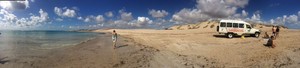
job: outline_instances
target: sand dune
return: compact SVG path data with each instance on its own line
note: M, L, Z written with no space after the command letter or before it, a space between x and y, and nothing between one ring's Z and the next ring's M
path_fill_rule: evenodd
M181 30L196 29L212 29L216 28L217 24L217 21L207 21L205 22L200 22L195 24L191 24L181 25L173 26L167 29L174 30Z

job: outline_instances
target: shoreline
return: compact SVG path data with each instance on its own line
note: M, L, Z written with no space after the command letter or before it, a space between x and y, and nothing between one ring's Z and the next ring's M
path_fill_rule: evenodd
M60 49L54 49L56 50L49 53L47 54L49 55L44 57L46 58L35 60L30 67L39 68L43 67L44 68L67 68L71 67L80 68L93 67L95 68L100 67L109 68L116 67L127 68L138 67L143 66L141 67L146 67L148 61L144 59L150 59L148 58L152 56L149 54L154 51L150 48L142 46L133 42L129 39L121 37L120 37L119 41L119 45L117 44L119 47L115 50L112 49L111 43L107 43L112 40L110 40L98 41L101 40L111 38L109 34L105 34L107 35L101 37L98 36L94 39L89 40L85 42L83 42L77 45L68 47L64 47ZM146 51L140 51L142 50L148 50ZM136 58L131 58L134 57Z

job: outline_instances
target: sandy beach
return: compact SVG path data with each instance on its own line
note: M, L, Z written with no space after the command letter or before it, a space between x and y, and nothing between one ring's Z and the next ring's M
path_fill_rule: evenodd
M150 47L141 46L141 44L133 43L135 42L131 42L130 43L131 39L122 38L122 36L118 41L117 45L117 49L114 50L112 47L111 40L111 35L107 34L96 37L95 39L92 39L74 46L70 46L49 50L45 50L45 52L34 52L34 54L20 56L16 57L2 58L1 61L0 67L3 68L100 68L111 68L115 67L128 68L141 67L145 67L149 66L150 57L152 57L149 55L153 55L156 50Z
M118 48L114 50L112 47L111 38L111 30L96 30L92 32L104 32L105 34L77 45L36 52L31 52L35 54L24 55L17 57L2 58L0 66L2 68L208 68L212 67L216 68L249 67L257 67L268 68L272 67L285 68L296 68L300 66L300 48L298 40L300 31L298 30L286 29L282 29L280 36L275 41L277 48L272 48L262 45L266 43L263 38L247 37L244 39L237 37L229 39L222 35L220 35L214 31L214 28L204 28L202 29L176 30L162 30L140 29L116 29L116 30L120 37L117 44ZM263 28L261 30L270 32L269 28Z
M229 39L222 35L220 35L211 28L203 29L179 30L149 30L145 29L129 30L117 30L121 36L129 38L134 39L135 42L141 43L146 46L152 47L159 50L153 55L152 61L151 59L150 64L150 68L189 68L218 67L216 68L223 67L259 67L268 68L272 67L295 68L300 65L299 42L297 42L299 37L299 30L282 29L280 36L275 41L277 48L272 48L262 45L266 43L263 38L247 37L244 39L239 38L241 37L236 37L232 39ZM270 32L269 28L261 28L265 33L265 31ZM102 32L100 30L96 32ZM110 29L106 31L111 31Z
M300 0L292 0L288 1L284 0L0 0L0 68L300 68Z

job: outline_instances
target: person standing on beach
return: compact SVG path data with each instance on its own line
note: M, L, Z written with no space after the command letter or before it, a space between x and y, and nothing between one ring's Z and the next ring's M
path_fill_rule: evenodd
M276 28L277 27L273 26L272 31L272 36L274 36L275 38L276 34Z
M278 25L276 29L276 34L275 39L279 36L279 32L280 30Z
M115 30L113 30L112 36L113 46L114 50L116 48L117 36L117 34Z

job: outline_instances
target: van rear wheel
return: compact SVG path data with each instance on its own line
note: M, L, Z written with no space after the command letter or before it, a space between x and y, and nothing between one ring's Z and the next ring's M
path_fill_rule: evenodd
M232 38L233 36L233 34L232 33L228 33L227 36L228 38Z

